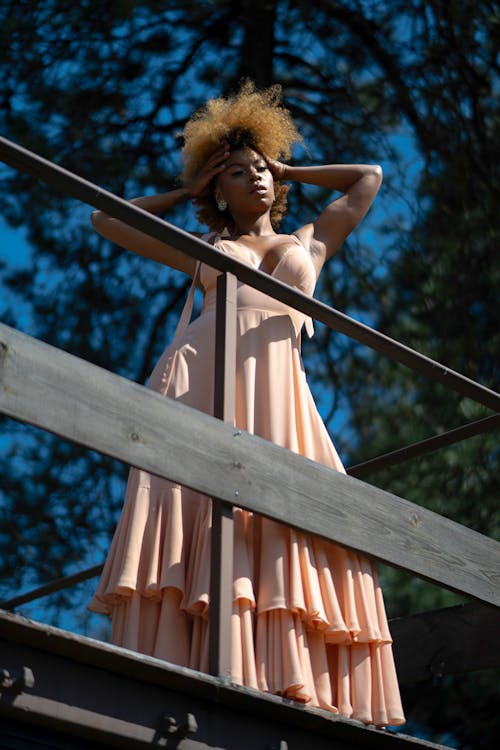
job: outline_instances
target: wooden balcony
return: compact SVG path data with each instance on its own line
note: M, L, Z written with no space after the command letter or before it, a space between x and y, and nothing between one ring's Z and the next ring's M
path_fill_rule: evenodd
M219 419L196 411L0 324L0 412L218 499L222 518L230 518L233 504L369 555L472 598L471 604L391 622L400 681L427 679L434 674L499 666L500 543L352 476L346 476L233 427L228 418L231 367L230 318L227 313L233 274L247 283L331 325L429 377L497 411L500 397L490 390L262 274L214 251L210 246L0 138L0 158L19 167L181 249L223 271L221 290L223 317L219 339ZM212 583L212 675L205 675L18 617L5 611L0 616L0 748L160 747L199 750L206 748L290 750L294 748L390 748L439 746L392 732L369 727L274 696L231 685L228 673L227 617L229 590L222 578L231 550L224 545L231 533L222 522L220 537L214 535ZM453 439L498 426L497 413L485 421L454 432ZM3 603L4 609L13 609L23 597ZM421 452L435 449L435 443L417 448Z

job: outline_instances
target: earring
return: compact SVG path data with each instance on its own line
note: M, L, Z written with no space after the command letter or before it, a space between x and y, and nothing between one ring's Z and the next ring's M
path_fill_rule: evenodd
M217 204L218 210L222 212L226 210L228 205L226 200L224 198L220 198L217 200Z

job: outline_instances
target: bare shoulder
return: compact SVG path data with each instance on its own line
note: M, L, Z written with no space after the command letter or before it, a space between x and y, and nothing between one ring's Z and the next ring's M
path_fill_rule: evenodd
M294 235L297 236L303 246L310 255L317 274L318 275L326 259L326 247L324 243L318 240L315 236L315 228L313 223L310 223L303 226L294 232Z

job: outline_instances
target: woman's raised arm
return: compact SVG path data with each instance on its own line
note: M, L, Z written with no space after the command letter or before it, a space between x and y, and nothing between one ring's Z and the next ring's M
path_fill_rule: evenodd
M191 276L194 274L195 260L184 253L132 227L120 220L116 219L101 211L94 211L91 215L91 221L96 231L104 237L121 247L158 262L184 272ZM190 191L186 187L155 195L135 198L129 202L155 215L161 215L167 213L180 203L191 199Z
M196 263L195 259L167 244L131 227L121 220L116 219L101 211L94 211L91 215L92 224L98 233L119 246L143 256L169 266L193 276ZM224 165L227 158L226 149L222 149L210 157L195 179L187 186L156 195L139 197L132 199L131 203L155 215L162 215L167 213L183 202L189 201L205 190L214 176L224 169Z
M305 246L309 249L318 274L324 263L338 250L349 233L358 225L369 209L374 200L382 182L382 170L380 166L364 164L355 165L339 164L305 167L296 167L268 160L272 172L277 179L295 181L315 185L342 192L341 196L327 205L315 221L301 228L297 233Z

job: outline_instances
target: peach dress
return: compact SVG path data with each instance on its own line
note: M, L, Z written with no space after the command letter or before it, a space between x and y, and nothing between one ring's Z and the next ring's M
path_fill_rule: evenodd
M232 638L232 682L271 692L375 725L402 724L404 720L382 594L374 565L367 557L240 509L235 509ZM211 503L207 497L140 470L131 469L124 507L97 590L89 608L112 616L112 643L206 673L208 665L209 588ZM310 322L302 314L240 282L237 294L237 329L236 426L344 473L344 469L310 394L300 354L300 331L304 323L310 331ZM218 272L203 264L198 266L190 295L174 340L153 370L148 387L206 413L212 413L216 285ZM317 279L310 257L295 235L288 236L272 276L311 296ZM256 264L249 250L242 244L217 237L213 241L216 248L250 265ZM205 293L202 314L188 326L194 286L198 277Z

